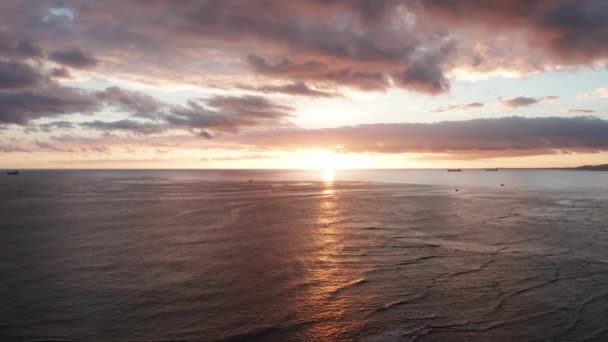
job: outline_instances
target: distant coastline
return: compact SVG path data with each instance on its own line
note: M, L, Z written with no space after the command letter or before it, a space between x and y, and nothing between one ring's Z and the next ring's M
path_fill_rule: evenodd
M572 168L570 169L578 170L597 171L608 171L608 164L602 164L600 165L586 165L578 167Z

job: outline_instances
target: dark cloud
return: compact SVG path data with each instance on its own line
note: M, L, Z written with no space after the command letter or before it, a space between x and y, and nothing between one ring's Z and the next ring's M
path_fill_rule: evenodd
M321 90L310 87L306 83L302 82L295 82L291 83L278 85L265 85L256 87L252 86L242 85L237 85L238 88L248 90L265 93L278 93L292 95L304 96L316 98L321 98L338 97L343 95L336 92Z
M277 104L261 96L255 96L247 95L242 97L234 96L216 96L206 101L207 104L220 110L227 113L233 113L238 116L258 118L278 118L290 116L289 112L293 110L291 107L283 105Z
M74 88L64 87L54 85L43 89L38 89L31 91L12 92L6 93L0 92L0 123L10 123L24 125L30 121L44 117L52 117L65 114L84 113L89 113L100 108L95 98L86 93Z
M466 104L462 107L467 108L480 108L484 106L484 104L479 102L473 102Z
M432 94L438 94L447 91L449 88L449 84L440 67L435 62L424 60L419 60L406 68L404 72L396 75L395 80L397 85L415 90Z
M36 44L28 39L15 37L16 36L5 31L0 30L0 56L13 59L18 59L39 58L43 56L43 50Z
M71 67L82 69L90 68L95 66L100 62L92 54L81 49L76 47L75 47L64 50L60 50L54 51L49 52L48 57L51 60L57 63Z
M9 62L0 60L0 89L20 89L33 87L39 84L43 79L43 77L37 69L25 63L17 62Z
M438 23L443 23L443 26L455 28L462 27L482 27L490 32L489 39L492 33L512 34L514 27L526 31L527 42L531 49L542 49L546 57L560 63L589 63L608 56L608 48L605 43L608 35L608 28L605 24L608 20L608 3L602 0L584 0L580 1L558 0L533 0L493 1L475 0L467 1L432 0L419 2L425 11Z
M444 75L443 66L446 60L453 54L456 49L456 45L453 41L449 41L435 50L427 51L419 56L411 60L403 72L393 76L395 83L402 87L421 92L432 94L438 94L449 90L450 84Z
M51 14L55 1L0 1L0 20L5 31L0 32L0 124L32 125L31 120L77 113L91 113L106 106L119 110L131 118L110 122L93 120L81 126L88 129L151 134L177 129L208 138L250 127L277 127L290 117L293 109L258 96L228 96L190 101L182 105L167 104L143 93L117 88L86 92L63 86L51 80L70 76L67 67L81 69L96 67L100 75L159 84L189 83L199 85L220 83L228 90L237 83L258 84L251 91L314 97L329 97L338 94L330 90L345 88L374 91L395 87L435 95L450 91L451 75L466 72L516 71L522 73L566 66L588 66L608 60L608 2L601 0L462 1L442 0L382 0L374 1L352 0L149 1L102 1L60 2L75 16ZM345 139L354 149L383 151L420 150L442 151L455 146L456 150L488 148L522 150L569 148L568 141L579 148L592 144L575 133L559 131L566 141L539 131L533 138L531 128L573 125L575 131L590 133L591 127L603 127L604 122L597 119L508 119L425 125L377 125L321 130L278 130L274 139L293 131L293 144L307 134L317 139L301 141L306 146ZM556 99L554 95L542 98L522 96L500 100L508 107L522 107ZM479 102L438 108L434 111L466 110L482 107ZM45 131L70 128L49 124L36 126ZM43 75L39 72L52 66L49 61L63 65ZM479 132L487 128L490 133L481 140ZM501 133L496 126L505 125L507 133ZM254 133L246 133L242 139L253 139ZM419 146L410 136L421 138ZM259 133L259 140L270 133ZM575 109L571 112L589 112Z
M155 123L150 123L126 119L110 122L106 122L97 120L89 122L85 122L80 124L82 127L100 130L109 131L126 131L135 133L140 134L149 134L160 133L164 131L168 128L168 126Z
M292 4L280 1L254 1L250 2L236 1L217 1L197 2L192 1L179 4L164 3L163 10L170 10L182 19L180 30L183 34L207 35L241 40L253 38L262 38L276 45L284 44L295 50L308 54L360 61L399 61L406 57L414 48L415 42L403 32L399 43L387 44L372 32L357 31L355 24L344 20L341 28L334 26L335 22L328 21L316 11L290 12L297 8L306 9L306 5Z
M291 116L293 108L273 102L261 96L217 96L204 100L190 100L184 105L174 105L158 101L152 97L136 91L130 91L114 87L95 93L95 97L101 103L116 107L136 117L148 119L148 121L133 120L127 119L111 122L107 122L98 120L81 124L82 127L107 131L126 131L141 134L149 134L160 133L172 129L185 130L207 139L215 137L213 131L230 132L236 132L241 128L257 126L263 124L274 124L279 123Z
M260 147L284 148L289 149L326 148L330 146L344 146L344 151L355 152L404 153L484 154L488 151L509 151L513 155L523 155L533 150L535 154L549 153L554 150L571 151L585 150L592 151L608 150L608 121L591 117L583 117L561 118L557 117L538 118L506 117L494 119L478 119L463 121L450 121L430 123L375 124L319 129L288 129L247 133L231 138L238 142Z
M205 138L213 138L213 131L235 132L241 128L257 126L263 124L275 124L280 123L290 117L294 108L273 102L261 96L217 96L204 100L190 100L184 105L167 104L141 92L112 87L99 91L82 91L75 88L64 87L56 83L48 82L43 86L31 91L0 93L0 123L8 123L26 125L33 120L66 114L89 113L99 110L107 106L119 109L127 115L145 119L148 121L125 119L112 122L106 122L97 120L81 124L82 127L108 131L127 131L142 134L161 133L170 129L185 130ZM56 129L72 128L65 125L60 125L56 122L35 126L29 126L25 129L32 130L41 129L46 132Z
M136 69L143 78L172 74L176 78L183 79L194 73L200 61L212 51L219 51L219 58L234 56L243 58L252 51L263 51L266 59L290 61L265 68L249 59L249 64L255 72L277 79L297 81L292 75L301 66L318 66L300 81L323 80L329 83L364 89L384 89L390 85L390 76L398 74L407 68L406 76L415 77L411 88L415 90L436 92L447 89L445 77L436 73L444 67L428 65L439 58L430 58L425 63L413 60L416 51L435 51L423 45L428 39L431 45L435 45L435 35L409 29L407 25L399 25L397 16L384 24L378 19L391 12L395 5L388 1L371 6L337 2L329 3L314 1L295 2L275 1L230 1L210 1L156 2L149 6L139 2L121 1L74 3L72 9L77 18L70 23L75 27L67 33L64 27L46 26L45 36L64 37L73 43L85 42L90 50L101 56L108 53L108 70L132 72ZM402 77L397 86L411 87L406 77ZM36 11L32 11L29 20L34 20ZM414 69L418 66L425 68L418 73ZM421 86L426 80L434 84ZM125 13L139 13L135 17Z
M203 138L208 139L213 139L214 137L214 136L211 132L204 130L199 130L198 135Z
M270 61L266 58L252 53L247 56L247 61L252 68L256 71L263 74L276 75L287 74L287 75L304 77L322 73L328 70L328 66L321 62L312 60L296 63L287 58L283 58L273 62Z
M540 100L536 98L526 97L521 96L519 97L512 98L508 99L505 99L501 100L501 103L506 106L511 107L520 107L527 106L535 104L537 104Z
M351 67L331 67L319 61L310 60L299 62L295 62L287 58L282 58L276 61L272 62L265 58L254 54L250 54L247 59L254 72L268 76L290 79L305 79L330 83L334 85L346 86L356 88L363 90L383 90L390 86L389 78L384 71L368 70L361 70Z
M71 78L71 75L68 68L63 67L57 67L59 68L54 68L49 71L49 76L53 78L60 78L58 79L65 78Z
M445 112L450 111L465 110L469 110L476 109L484 107L484 104L479 102L473 102L469 103L460 105L451 105L443 107L439 107L431 111L434 112Z
M216 109L207 108L196 101L190 101L184 106L173 106L170 110L163 118L164 121L177 128L187 129L196 134L206 138L211 138L213 135L209 130L229 132L235 132L241 128L257 126L263 123L270 124L279 122L290 116L291 107L286 106L274 103L261 96L245 96L241 97L231 96L217 96L205 101L206 104Z
M167 105L146 94L136 91L127 90L117 87L109 87L104 90L96 93L96 97L102 102L108 105L116 107L121 110L136 114L137 116L146 117L155 117L161 109L167 106Z
M596 110L582 109L569 109L568 112L575 113L594 113L595 111Z
M92 2L70 2L69 7L74 16L50 15L53 2L29 2L7 1L0 5L0 18L5 26L41 40L50 51L49 58L63 64L83 68L99 64L93 53L103 59L105 71L161 80L169 79L195 83L206 82L200 71L201 60L221 60L203 72L218 76L251 71L264 78L264 84L302 82L315 85L325 81L332 89L337 85L365 90L382 90L392 86L433 94L450 90L449 72L456 69L485 72L504 70L525 72L563 65L588 65L608 59L607 35L608 5L604 0L514 0L510 1L392 0L373 1L343 0L322 1L318 0L287 1L271 0L233 1L157 1L149 2L108 0ZM12 55L41 56L43 51L30 41L7 33L0 40L0 50Z
M548 96L540 98L527 97L523 96L507 99L501 99L501 104L510 107L521 107L533 105L545 101L553 101L559 98L556 96Z
M37 128L43 131L44 132L50 132L56 129L60 129L67 130L75 128L75 124L69 121L54 121L52 122L46 123L38 125Z

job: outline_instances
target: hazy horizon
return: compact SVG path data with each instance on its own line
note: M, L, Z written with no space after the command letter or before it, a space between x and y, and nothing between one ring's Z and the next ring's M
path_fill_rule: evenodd
M139 170L143 171L150 170L170 170L174 171L185 170L261 170L295 170L318 171L324 171L324 168L299 168L295 167L291 168L237 168L239 167L231 168L212 167L202 168L172 168L168 167L164 168L140 168L134 167L130 168L110 167L102 168L80 167L48 168L39 167L41 168L4 168L1 170L11 171L15 170L19 171L34 170L84 170L82 171L91 170ZM575 170L580 167L587 166L596 166L594 165L579 165L572 167L502 167L498 168L490 165L486 167L460 167L456 169L465 170L486 170L490 169L507 170L514 170L518 169L525 170L545 169L562 170ZM447 170L453 168L437 167L430 167L410 168L404 167L400 168L382 167L367 167L363 168L333 168L332 170L337 172L344 171L369 170Z

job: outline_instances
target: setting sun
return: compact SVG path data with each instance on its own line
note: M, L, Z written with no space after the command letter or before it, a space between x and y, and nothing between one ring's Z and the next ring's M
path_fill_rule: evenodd
M335 181L335 171L338 170L368 168L372 163L368 156L362 154L348 153L340 153L339 150L318 149L316 150L304 150L295 152L292 167L299 169L312 170L317 170L322 172L322 180L327 183Z
M318 149L316 150L303 150L294 153L293 162L292 164L294 168L312 170L332 171L332 174L334 170L364 168L370 167L370 162L368 157L362 154L346 153L341 153L338 151L326 149Z
M333 182L334 180L334 169L332 168L326 168L323 172L323 181L327 183Z

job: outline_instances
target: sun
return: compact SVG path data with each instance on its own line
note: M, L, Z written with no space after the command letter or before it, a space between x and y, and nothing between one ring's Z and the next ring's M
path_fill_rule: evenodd
M327 183L330 183L334 181L334 169L332 168L327 168L323 170L323 181Z
M294 153L293 158L294 163L293 164L296 168L314 170L324 170L328 169L335 170L364 168L369 167L369 158L361 154L344 152L339 149L315 149L313 150L301 150Z
M313 150L303 150L296 152L295 159L295 166L296 168L312 170L327 170L329 169L334 170L340 168L338 158L339 160L339 155L333 151L328 149L317 149Z
M334 182L337 170L364 168L369 167L369 163L366 157L360 154L343 152L339 149L316 149L312 150L302 150L295 152L292 158L293 163L292 164L296 169L319 170L322 174L322 178L324 182Z

